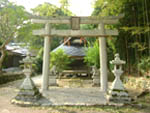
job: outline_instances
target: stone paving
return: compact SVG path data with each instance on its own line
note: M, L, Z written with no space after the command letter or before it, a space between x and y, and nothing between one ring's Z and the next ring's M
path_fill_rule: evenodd
M47 104L49 105L104 105L108 102L107 101L103 93L99 91L99 88L50 88L49 90L45 92L45 97L51 102L49 103Z
M91 87L87 88L83 87L84 88L78 87L70 88L54 87L49 87L49 90L44 92L44 97L45 97L49 100L42 103L43 106L58 105L88 105L86 106L91 105L105 105L107 104L107 100L103 92L101 92L99 87ZM39 86L41 81L40 75L39 77L34 77L33 80L35 83L35 84Z
M17 93L19 91L15 88L17 87L18 89L18 85L23 81L16 81L8 84L2 85L0 87L0 101L1 99L0 106L0 113L107 113L100 109L98 111L97 109L93 107L90 110L89 107L82 108L78 107L61 106L55 107L52 106L48 107L41 107L43 106L35 107L22 107L11 104L10 101ZM47 101L46 100L45 98L45 101L46 102L49 102Z

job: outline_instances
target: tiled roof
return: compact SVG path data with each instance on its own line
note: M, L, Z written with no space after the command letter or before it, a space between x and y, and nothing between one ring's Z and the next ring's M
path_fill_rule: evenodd
M88 48L84 46L84 43L81 44L80 42L80 38L70 37L66 40L64 40L66 41L51 52L54 52L58 50L58 49L62 49L67 55L72 56L77 56L81 57L85 56L85 53L87 49ZM69 45L67 44L69 41Z
M61 45L57 47L57 48L52 51L53 52L58 51L56 50L60 49L64 50L65 53L70 56L85 56L85 51L88 49L86 47L78 46L70 46L72 45L69 46L62 44Z
M22 47L18 44L20 43L9 43L6 47L7 50L12 52L15 53L19 54L23 56L26 56L29 52L30 51L26 48L28 47Z

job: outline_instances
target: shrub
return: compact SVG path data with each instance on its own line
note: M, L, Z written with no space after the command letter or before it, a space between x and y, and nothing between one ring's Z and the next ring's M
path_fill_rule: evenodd
M97 41L93 42L95 43L88 43L88 48L86 52L86 56L84 58L84 62L86 62L88 66L93 66L94 64L97 68L101 68L98 66L100 66L99 53L99 46Z
M142 74L147 75L150 73L150 57L143 57L138 64L138 68Z
M66 54L64 52L62 49L59 49L55 52L51 52L50 63L50 68L54 67L52 66L57 66L55 67L59 70L57 71L61 71L65 69L69 69L69 66L68 66L73 60L69 58L70 57Z
M43 49L42 47L39 51L38 55L35 57L34 61L35 67L34 65L35 71L35 72L40 73L42 72L42 68L43 60Z

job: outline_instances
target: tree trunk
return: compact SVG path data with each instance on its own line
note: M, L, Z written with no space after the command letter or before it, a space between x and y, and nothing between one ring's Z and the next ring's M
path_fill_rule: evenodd
M4 59L6 55L6 45L12 40L13 34L12 32L12 37L7 39L0 47L0 54L1 52L0 59L0 72L2 72L2 66Z
M145 12L146 20L146 24L148 27L149 29L149 18L148 13L147 0L144 0L145 4ZM147 36L148 40L148 55L150 55L150 32L149 30L147 34L148 38Z
M130 66L131 68L130 64L130 61L128 48L128 40L127 42L128 38L127 40L128 37L125 37L125 41L126 53L126 57L128 68L128 74L130 74L131 70Z
M1 54L0 59L0 72L2 72L2 66L4 59L6 55L6 50L4 48L0 50Z

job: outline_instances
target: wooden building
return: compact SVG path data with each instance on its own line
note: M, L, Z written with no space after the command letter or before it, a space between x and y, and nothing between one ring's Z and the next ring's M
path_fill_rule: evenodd
M80 73L81 72L87 73L87 72L89 69L87 65L86 64L85 62L84 64L84 58L86 54L87 46L87 40L86 42L85 38L70 37L68 38L64 38L64 42L62 44L52 51L53 52L58 51L56 50L61 49L71 58L75 60L70 64L70 70L75 71Z
M27 47L20 46L23 44L19 43L9 43L6 47L7 52L7 56L4 61L3 63L4 67L4 68L19 67L20 65L20 61L29 53L29 49L28 51Z

